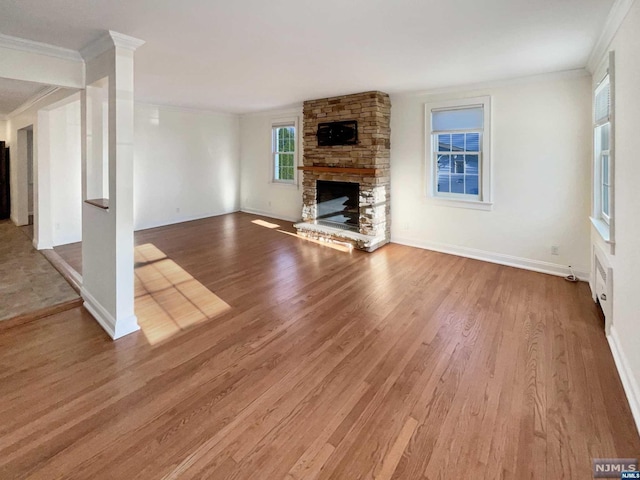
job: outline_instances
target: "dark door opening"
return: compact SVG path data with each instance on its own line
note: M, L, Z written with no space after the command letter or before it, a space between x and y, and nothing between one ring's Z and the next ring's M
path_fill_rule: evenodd
M5 148L5 141L0 141L0 219L8 219L10 216L10 167L9 148Z

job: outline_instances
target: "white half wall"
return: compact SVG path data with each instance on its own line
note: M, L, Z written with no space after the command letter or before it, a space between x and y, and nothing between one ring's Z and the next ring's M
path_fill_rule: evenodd
M285 185L272 182L271 158L272 122L284 118L298 117L299 130L298 135L298 145L299 149L298 162L302 165L302 144L300 137L302 126L302 107L292 110L279 110L242 115L241 120L241 183L242 187L241 202L241 210L248 212L282 219L290 221L299 221L302 214L302 175L298 174L298 185Z
M495 86L434 94L392 95L391 126L391 171L392 241L555 274L567 275L569 264L585 279L589 275L589 228L591 129L590 77L584 72L569 72L565 74L535 77ZM461 98L479 97L490 94L492 101L492 126L493 210L486 211L437 205L426 194L428 163L425 157L425 103ZM559 255L551 255L552 245L559 246Z
M80 103L79 99L73 102L53 110L49 111L50 151L50 164L52 232L53 246L55 246L82 241L81 142L81 130Z
M135 111L134 178L134 228L138 230L237 211L240 207L240 170L239 161L240 121L237 115L190 110L171 107L136 104Z

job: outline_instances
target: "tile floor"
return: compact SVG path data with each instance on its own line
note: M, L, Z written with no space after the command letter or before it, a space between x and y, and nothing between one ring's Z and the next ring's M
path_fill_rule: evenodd
M0 225L0 321L9 319L38 310L53 306L79 298L77 294L66 281L41 253L34 249L30 240L25 232L8 220L1 220Z

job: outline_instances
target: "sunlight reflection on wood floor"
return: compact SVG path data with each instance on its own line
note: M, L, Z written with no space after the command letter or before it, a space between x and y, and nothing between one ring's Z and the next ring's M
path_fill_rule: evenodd
M135 247L135 309L139 324L148 342L152 345L158 344L181 331L215 317L229 310L230 306L189 274L151 243Z

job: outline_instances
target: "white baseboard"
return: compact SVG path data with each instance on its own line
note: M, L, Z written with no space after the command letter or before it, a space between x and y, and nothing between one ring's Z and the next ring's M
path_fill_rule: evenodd
M41 242L39 242L34 239L32 242L33 247L37 250L50 250L54 248L52 244L45 243Z
M233 209L228 211L212 212L200 215L190 216L186 216L163 221L153 222L148 222L137 225L134 227L134 231L138 231L161 227L171 225L193 221L202 219L224 215L232 213L239 211L238 209Z
M617 332L614 326L611 326L609 335L607 337L612 353L625 393L627 397L634 420L639 434L640 434L640 389L633 373L633 371L629 365L627 358L621 346Z
M268 217L291 222L295 223L300 221L300 218L296 218L282 215L271 212L268 212L250 208L243 207L239 210L242 212L256 215Z
M81 291L81 295L84 301L84 306L92 315L101 326L110 336L114 340L134 332L140 329L135 315L122 319L116 320L83 286Z
M564 277L571 273L570 269L566 266L558 264L508 255L471 248L422 240L409 239L392 235L391 242L408 246L430 250L503 265ZM589 272L574 269L574 272L579 279L583 281L588 281L590 276Z

